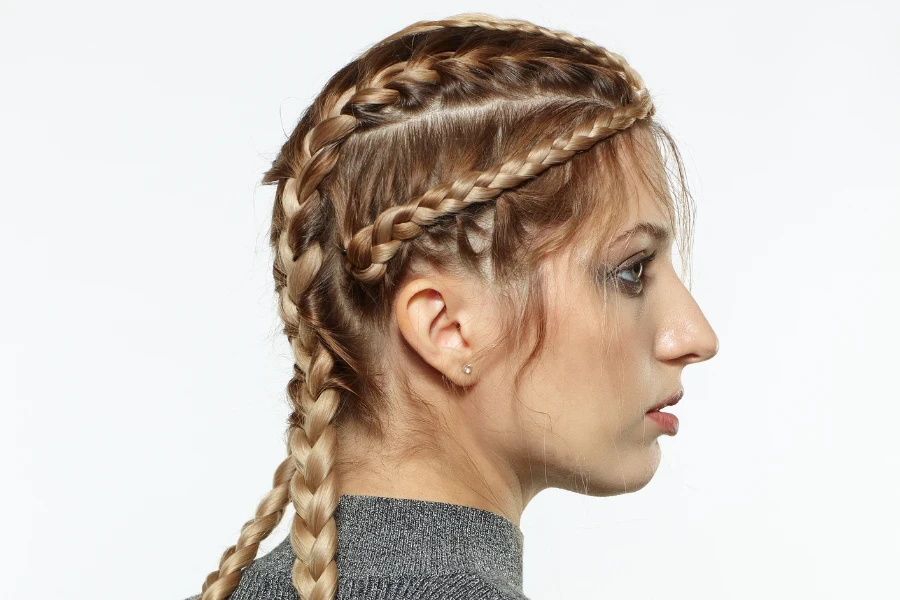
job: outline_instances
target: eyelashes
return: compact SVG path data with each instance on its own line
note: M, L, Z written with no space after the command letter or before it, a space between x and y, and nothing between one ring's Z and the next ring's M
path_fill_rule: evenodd
M626 294L631 297L635 297L640 296L643 292L643 280L645 265L654 260L657 255L655 251L648 256L630 262L614 270L605 273L604 278L608 280L613 279L613 284L617 289L623 288ZM623 275L631 279L622 279Z

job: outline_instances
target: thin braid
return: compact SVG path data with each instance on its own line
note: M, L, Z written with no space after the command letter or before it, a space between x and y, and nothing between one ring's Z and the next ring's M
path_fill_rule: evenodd
M588 39L576 36L566 31L549 29L524 20L499 18L485 13L463 13L436 21L421 21L414 23L379 43L383 45L403 37L446 27L471 27L476 26L484 29L504 31L513 31L531 34L539 34L553 39L560 40L571 46L579 49L591 56L600 60L602 65L611 67L620 73L638 95L648 93L642 78L627 62L622 56Z
M333 600L337 594L337 532L334 517L338 499L334 468L337 452L337 431L332 423L340 404L340 391L330 379L335 362L331 352L339 346L313 316L301 310L308 290L322 276L323 248L317 239L302 243L321 220L320 185L338 161L340 145L353 131L403 117L388 110L400 102L406 110L423 104L441 89L442 75L458 67L470 72L512 64L577 65L573 61L518 52L510 57L496 49L488 55L478 48L464 52L443 52L394 63L324 100L320 121L307 132L295 147L293 175L284 179L278 202L285 218L273 244L276 254L274 269L279 310L295 359L294 376L287 386L294 405L287 441L288 457L277 467L272 489L259 506L255 518L243 525L238 542L223 554L218 570L210 573L204 584L201 600L226 600L238 585L241 570L253 561L261 541L279 524L289 500L296 509L289 538L295 557L291 578L301 600ZM642 80L621 56L585 39L522 21L469 13L438 21L420 21L377 44L441 28L473 28L538 34L562 41L586 54L597 64L576 63L580 69L604 69L617 73L634 89L635 103L606 111L554 139L548 138L529 151L522 151L495 168L461 177L452 183L436 186L412 202L385 210L372 224L355 233L343 249L345 268L361 281L374 284L383 278L386 263L405 241L413 238L438 219L497 196L504 190L516 186L655 112Z
M309 131L302 142L301 162L306 163L299 177L304 183L297 196L301 199L311 196L337 160L336 152L328 152L316 157L312 155L327 145L329 150L335 150L337 145L358 127L360 120L353 116L353 107L364 104L384 107L397 101L400 96L399 90L385 87L391 77L393 86L407 80L434 86L440 82L440 76L432 67L436 61L453 59L454 53L445 53L435 56L427 56L415 62L404 61L390 65L379 72L370 81L348 88L332 105L327 118ZM597 60L601 66L611 68L622 76L640 98L649 96L641 77L623 57L587 39L575 36L567 32L549 29L526 21L513 19L500 19L478 13L469 13L438 21L419 21L380 42L380 46L400 38L440 28L476 26L485 29L538 34L564 42L581 50ZM292 254L281 252L280 256L285 257ZM315 176L303 177L308 173L315 173Z
M386 271L385 263L395 255L404 241L418 236L426 226L433 224L442 217L458 213L475 204L493 199L505 190L519 185L535 177L551 166L566 161L576 153L586 150L599 141L629 127L638 119L653 116L655 110L649 96L642 96L636 104L605 110L597 116L554 138L546 138L532 148L521 151L502 164L481 172L473 172L458 178L455 182L437 185L407 204L389 207L376 218L374 223L363 228L354 234L346 252L345 268L361 281L370 285L379 282Z
M289 456L278 467L273 478L273 488L263 499L258 506L255 517L244 524L237 543L226 550L221 557L218 570L211 572L203 583L200 600L223 600L230 595L239 582L241 568L253 560L258 551L259 543L268 537L282 519L289 500L289 486L295 470L293 462Z

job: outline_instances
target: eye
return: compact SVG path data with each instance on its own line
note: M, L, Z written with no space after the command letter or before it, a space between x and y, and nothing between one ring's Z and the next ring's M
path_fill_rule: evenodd
M629 295L636 296L641 295L643 288L642 278L645 265L655 259L657 253L653 252L649 256L626 265L612 272L610 276L616 278L616 285L624 284L624 287Z

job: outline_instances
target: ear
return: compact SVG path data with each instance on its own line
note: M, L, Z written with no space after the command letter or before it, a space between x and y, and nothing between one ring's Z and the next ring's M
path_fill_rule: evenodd
M472 332L475 322L472 318L475 307L464 296L452 291L459 286L437 277L413 278L398 292L395 302L395 312L400 332L412 349L418 353L424 361L440 372L453 383L461 386L470 385L477 379L474 369L468 375L463 368L473 360L474 353Z

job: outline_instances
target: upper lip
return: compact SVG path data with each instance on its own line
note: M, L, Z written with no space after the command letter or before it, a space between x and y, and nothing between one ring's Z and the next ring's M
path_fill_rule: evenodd
M683 387L676 392L670 396L665 400L649 409L647 412L649 412L661 409L667 406L675 405L683 396L684 392Z

